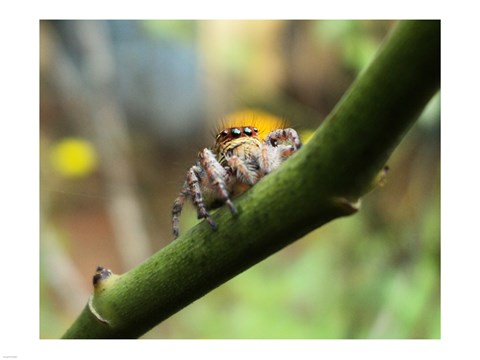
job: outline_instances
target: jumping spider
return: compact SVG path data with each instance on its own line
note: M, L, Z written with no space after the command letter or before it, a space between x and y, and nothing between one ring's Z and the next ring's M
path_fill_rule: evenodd
M186 178L179 195L174 202L172 213L173 234L176 239L179 234L179 218L186 199L190 197L197 211L199 219L205 219L215 231L217 226L208 211L224 204L228 206L232 214L236 214L237 210L231 199L254 185L263 177L280 166L284 161L302 146L300 139L296 131L291 128L279 128L282 124L278 121L267 129L263 128L259 131L260 123L256 126L255 121L239 122L238 120L225 125L217 134L215 144L212 149L206 148L199 152L197 162L188 170ZM266 132L272 129L262 140L261 134Z

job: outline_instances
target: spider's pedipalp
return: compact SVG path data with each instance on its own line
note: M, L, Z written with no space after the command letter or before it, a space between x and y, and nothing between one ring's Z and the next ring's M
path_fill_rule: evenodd
M232 171L232 172L240 182L245 183L252 186L257 182L257 169L250 169L247 164L236 155L232 155L227 159L228 165Z
M270 145L269 143L265 142L262 148L261 155L259 159L260 163L260 167L262 168L265 175L268 174L275 169L280 165L282 160L278 148Z

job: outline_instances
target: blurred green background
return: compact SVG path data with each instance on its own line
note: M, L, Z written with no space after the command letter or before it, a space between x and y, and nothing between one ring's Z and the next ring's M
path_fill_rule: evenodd
M91 279L98 264L118 273L125 272L171 242L171 206L198 151L213 144L212 130L224 115L248 107L267 111L288 120L289 125L306 134L318 127L361 70L367 65L395 21L156 21L40 21L40 221L40 338L59 338L83 309L92 290ZM440 99L437 94L388 162L390 168L387 184L366 196L358 215L337 220L313 232L206 295L147 333L144 338L187 339L222 338L440 338ZM192 205L187 205L181 220L183 231L197 222Z

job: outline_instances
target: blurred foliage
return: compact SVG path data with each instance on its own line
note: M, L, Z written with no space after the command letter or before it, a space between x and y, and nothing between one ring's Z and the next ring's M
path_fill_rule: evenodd
M260 108L285 120L307 137L319 125L358 74L369 62L393 22L384 21L42 21L40 29L40 128L41 200L40 337L59 338L82 309L91 290L91 278L98 264L120 273L128 270L135 248L142 247L156 251L171 242L170 208L199 149L212 144L212 130L225 115L243 108ZM387 184L365 197L359 214L332 222L223 285L150 331L144 338L440 338L440 96L436 97L390 159ZM118 240L127 220L135 219L132 234L145 233L148 244L135 235L128 244ZM193 208L187 205L180 224L184 230L197 222ZM92 50L109 60L103 68L86 60ZM104 75L107 83L99 93L95 79L88 74ZM100 107L94 100L101 98L111 102ZM113 161L112 154L119 154L124 163ZM292 204L292 212L302 203Z
M377 22L345 21L347 20L328 20L315 23L315 34L320 42L325 42L330 45L339 47L342 62L353 70L357 72L364 68L373 57L381 39L375 31L369 31L368 27L372 30Z
M196 21L192 21L164 20L160 21L150 20L139 21L140 28L141 27L148 33L155 37L160 37L168 39L174 39L178 41L193 41L196 31Z

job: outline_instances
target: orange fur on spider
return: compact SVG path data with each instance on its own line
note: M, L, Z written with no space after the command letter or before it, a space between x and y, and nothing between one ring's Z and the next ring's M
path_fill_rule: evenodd
M272 131L278 129L282 129L286 127L286 121L266 112L252 109L246 109L237 112L231 113L221 120L219 125L216 129L217 134L218 133L225 129L249 126L256 127L258 130L258 138L263 139Z

